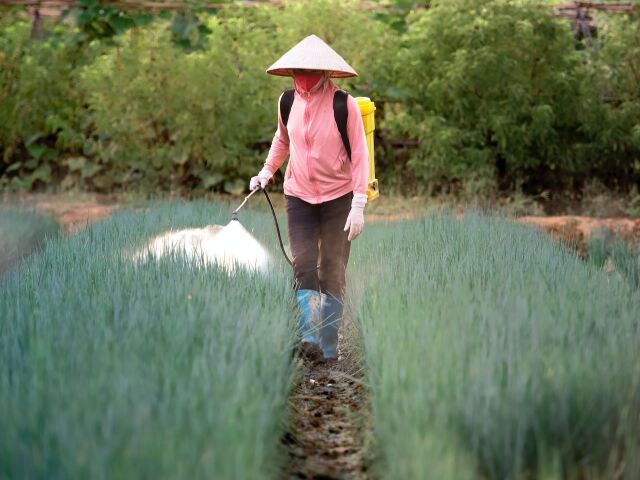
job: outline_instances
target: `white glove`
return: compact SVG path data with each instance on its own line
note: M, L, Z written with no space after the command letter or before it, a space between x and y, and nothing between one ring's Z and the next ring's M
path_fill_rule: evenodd
M258 175L251 178L249 186L251 191L252 191L259 187L264 189L269 182L273 175L265 166L258 174Z
M344 231L349 230L348 238L349 242L353 240L362 233L364 226L364 208L367 202L367 194L355 193L352 200L351 209L344 228Z

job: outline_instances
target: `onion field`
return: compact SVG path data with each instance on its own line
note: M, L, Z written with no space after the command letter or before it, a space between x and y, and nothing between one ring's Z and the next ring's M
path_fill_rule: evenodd
M355 248L357 276L364 279L358 316L363 329L364 353L368 369L380 478L501 479L587 479L640 478L640 292L621 274L606 274L533 230L502 220L469 215L463 219L433 216L421 220L368 228L365 248Z
M51 241L41 255L28 259L20 268L1 280L0 299L0 478L95 479L130 478L275 478L283 460L277 443L293 369L290 359L293 342L291 290L287 270L276 265L268 276L240 272L233 276L214 268L197 268L179 256L137 264L131 261L129 250L166 229L228 222L228 205L196 204L170 204L147 213L125 212L68 238ZM271 240L271 222L267 216L253 219L250 211L244 216Z
M280 441L286 431L288 395L301 366L291 355L295 344L295 312L289 267L281 257L270 214L262 205L244 209L239 220L273 255L267 272L233 271L194 262L181 255L132 261L132 252L165 230L227 224L232 206L224 203L173 203L119 213L72 236L51 238L43 249L0 278L0 478L190 478L247 479L280 478L288 457ZM411 221L370 224L353 245L349 273L349 320L359 326L359 347L370 408L369 477L383 479L640 479L640 290L624 275L606 272L527 227L494 217L430 215Z
M47 238L52 239L60 234L60 227L54 219L48 216L24 207L11 207L0 204L0 275L11 268L24 257L42 248Z

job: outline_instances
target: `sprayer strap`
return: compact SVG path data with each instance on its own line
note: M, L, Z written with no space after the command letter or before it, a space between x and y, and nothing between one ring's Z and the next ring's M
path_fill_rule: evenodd
M281 97L279 108L280 108L280 115L283 123L286 127L287 125L291 109L293 104L294 98L294 89L284 91Z
M348 109L347 103L348 99L348 93L342 90L337 90L334 94L333 102L334 118L349 160L351 160L351 149L347 131ZM280 116L284 125L287 126L288 121L295 96L295 90L291 89L284 91L281 97L279 106Z
M349 160L351 160L351 151L350 144L347 132L348 106L347 107L348 94L342 90L337 90L334 95L333 102L334 118L343 142Z

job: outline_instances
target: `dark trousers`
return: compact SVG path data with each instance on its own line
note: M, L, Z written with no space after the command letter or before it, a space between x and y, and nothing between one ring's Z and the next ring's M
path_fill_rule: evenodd
M350 193L336 199L318 204L311 204L292 196L286 196L286 206L288 233L292 256L295 284L296 289L313 289L342 300L344 295L346 284L346 270L350 249L347 232L343 230L350 210L353 194Z

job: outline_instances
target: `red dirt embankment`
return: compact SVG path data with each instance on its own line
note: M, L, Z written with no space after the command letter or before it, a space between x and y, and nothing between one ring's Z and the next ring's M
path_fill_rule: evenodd
M640 219L618 218L598 218L578 216L563 216L547 217L525 216L517 219L518 222L530 225L550 235L555 239L576 247L579 251L584 252L590 240L601 231L608 230L618 238L622 238L640 246Z
M100 220L112 214L121 205L115 197L103 195L94 195L84 194L76 196L61 194L32 194L27 193L5 196L3 200L7 203L20 205L26 208L34 208L55 218L60 224L66 234L74 233L84 228L90 223Z

